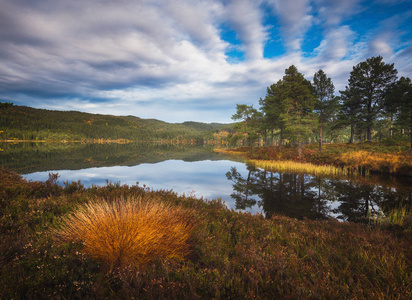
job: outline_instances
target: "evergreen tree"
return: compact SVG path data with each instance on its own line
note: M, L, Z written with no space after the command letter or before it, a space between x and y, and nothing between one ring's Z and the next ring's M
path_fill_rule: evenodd
M385 106L385 99L388 95L389 89L396 80L397 78L397 70L395 69L393 64L384 64L382 56L373 57L355 66L350 74L348 91L351 97L350 102L355 102L360 108L359 112L360 120L367 133L367 141L372 141L372 130L374 122L383 114Z
M302 151L303 143L307 140L308 136L312 134L317 125L316 118L313 111L316 99L312 92L312 87L310 82L304 78L303 74L300 73L294 65L285 70L285 75L283 78L280 92L282 111L280 115L280 119L285 125L285 132L290 139L296 141L298 145L299 158L302 158Z
M410 151L412 154L412 84L410 78L401 77L393 86L392 92L386 104L389 110L394 111L395 119L395 124L401 128L409 131L411 144Z
M262 118L263 117L262 113L253 108L254 105L250 106L243 104L237 104L237 111L232 117L233 120L241 120L241 122L237 123L235 127L238 133L237 137L240 138L246 137L248 141L250 147L253 148L253 143L259 138L261 130Z
M341 95L340 100L341 98L341 104L340 109L338 113L338 122L337 127L343 127L350 126L350 136L349 143L353 143L354 141L355 129L357 124L359 124L359 119L360 107L357 102L350 88L346 86L345 91L340 91Z
M315 106L314 111L318 118L319 126L319 151L323 150L322 149L323 135L323 130L326 125L330 123L337 112L339 107L339 103L338 98L334 96L334 87L333 83L331 79L327 77L323 70L320 70L314 74L313 83L314 93L317 99Z
M272 130L275 129L279 129L280 131L279 142L279 146L282 146L283 140L283 135L285 126L284 121L280 118L280 114L285 113L285 108L282 104L282 92L283 82L284 81L280 80L276 83L267 88L267 93L264 99L260 99L259 104L261 105L261 109L265 115L265 123L268 129Z

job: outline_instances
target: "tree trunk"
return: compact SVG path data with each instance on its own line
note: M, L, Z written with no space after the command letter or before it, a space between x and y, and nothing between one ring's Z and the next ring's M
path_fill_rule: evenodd
M299 159L303 158L302 157L302 143L300 140L298 143L298 149Z
M354 125L355 124L351 123L351 127L350 140L349 142L352 144L354 141Z
M274 141L273 134L273 129L271 129L271 135L270 146L273 146L273 139Z
M411 126L410 133L410 140L411 144L410 148L410 152L412 155L412 128Z
M367 138L366 136L367 142L372 142L372 130L371 126L368 126L367 129Z
M283 141L283 129L281 126L280 130L279 145L280 149L282 147Z
M267 129L265 129L264 136L264 145L267 146Z
M322 125L320 125L319 140L319 152L323 151L322 150Z

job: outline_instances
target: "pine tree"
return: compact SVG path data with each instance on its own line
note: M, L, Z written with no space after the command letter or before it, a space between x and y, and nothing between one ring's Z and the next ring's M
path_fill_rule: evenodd
M283 82L284 81L280 80L276 83L267 88L267 93L264 99L260 99L259 104L261 105L261 109L265 115L265 123L267 128L271 130L276 129L280 130L279 142L279 146L282 146L283 140L283 136L285 125L283 121L280 117L281 114L286 112L284 111L285 107L282 104L282 90Z
M395 120L395 124L401 128L405 129L409 131L411 144L410 149L411 154L412 152L412 84L410 78L401 77L393 86L391 94L387 99L386 105L390 111L394 112Z
M397 79L397 71L394 67L394 64L384 64L382 56L373 57L355 66L350 74L348 91L350 91L351 101L356 103L360 107L359 112L360 120L367 133L367 141L372 141L372 130L374 122L383 114L385 106L385 97L387 97L391 86Z
M317 115L319 124L319 151L321 152L322 148L323 136L323 130L326 125L332 121L332 119L336 114L339 108L339 104L338 97L334 96L334 87L333 83L331 79L327 77L323 70L320 70L314 74L313 83L314 93L317 99L315 106L315 114Z
M317 125L316 117L313 112L316 99L311 90L312 88L311 83L304 78L303 74L299 73L296 67L293 65L286 69L280 93L282 110L283 111L280 115L281 122L285 123L285 132L289 138L297 142L298 148L299 158L302 158L302 151L303 143L307 140L308 136L312 134Z
M241 120L241 122L237 123L235 127L240 137L246 137L252 152L254 142L259 138L261 132L261 128L262 120L263 115L252 106L250 106L243 104L237 104L237 111L232 117L233 120Z

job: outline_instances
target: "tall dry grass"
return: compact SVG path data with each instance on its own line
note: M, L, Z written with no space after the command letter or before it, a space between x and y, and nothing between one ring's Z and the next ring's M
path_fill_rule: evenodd
M406 155L387 153L373 153L369 151L361 150L346 153L342 153L339 157L340 161L346 165L356 168L363 167L369 170L374 171L383 171L389 173L397 173L401 169L410 167L411 165L410 157Z
M55 230L55 235L59 241L82 241L84 245L84 251L88 254L105 262L110 269L129 266L140 268L156 258L165 259L183 259L190 251L190 245L189 241L195 222L192 214L189 210L175 206L171 206L161 202L157 199L144 200L140 197L136 198L129 197L112 202L102 201L93 201L80 206L77 211L65 218L59 229Z
M310 174L317 176L333 176L331 177L348 176L349 172L348 168L337 167L330 165L316 165L309 163L304 163L292 161L256 160L247 160L257 167L267 170L271 171L282 172L292 172Z

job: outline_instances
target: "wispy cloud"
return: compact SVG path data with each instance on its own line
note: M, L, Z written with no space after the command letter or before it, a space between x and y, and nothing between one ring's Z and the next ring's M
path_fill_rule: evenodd
M145 118L156 118L173 122L188 120L230 122L236 103L257 104L259 97L264 97L267 86L281 78L286 68L293 64L310 79L320 67L333 79L338 88L345 85L353 65L373 55L383 55L388 62L394 62L402 76L412 76L411 55L410 2L379 1L370 3L358 0L339 1L335 0L182 0L100 1L96 0L80 1L48 0L37 1L21 0L0 0L0 98L20 104L52 109L74 109L84 111L125 115L131 114ZM304 53L301 48L311 34L315 34L319 44L313 46L311 53ZM284 50L280 56L265 57L264 48L281 46ZM236 39L223 37L223 28L231 29ZM242 58L230 57L234 48L244 54ZM279 36L270 36L275 30ZM315 25L319 29L311 32Z

